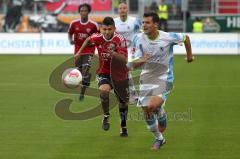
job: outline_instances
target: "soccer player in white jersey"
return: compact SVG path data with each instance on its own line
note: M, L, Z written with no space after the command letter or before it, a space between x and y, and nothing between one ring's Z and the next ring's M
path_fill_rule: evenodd
M158 150L166 142L159 128L161 121L162 116L161 112L162 108L166 101L167 96L171 90L173 86L173 46L177 44L184 43L187 54L187 62L192 62L193 59L190 40L188 36L178 33L169 33L158 30L159 18L156 13L145 13L143 16L143 20L142 24L144 33L139 33L133 37L133 44L134 50L138 53L142 54L142 57L132 62L131 66L135 68L141 66L142 69L140 77L140 92L138 102L138 106L142 107L147 125L150 130L155 136L155 140L151 148L154 150Z
M132 39L134 35L138 32L139 32L141 25L140 20L135 17L129 16L128 13L128 7L126 3L125 2L121 2L118 7L118 11L119 17L115 18L114 19L116 28L116 32L117 32L123 36L124 36L127 42L128 52L128 61L132 61L135 58L133 52L131 51L132 47ZM137 99L137 95L133 80L130 71L129 74L129 84L130 98L129 102L133 104L135 103L136 104Z

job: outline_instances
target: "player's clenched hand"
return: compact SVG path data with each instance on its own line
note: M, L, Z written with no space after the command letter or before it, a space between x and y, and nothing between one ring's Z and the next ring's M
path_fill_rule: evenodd
M143 62L149 61L148 60L152 57L150 56L152 55L145 53L142 58Z
M189 63L193 62L194 58L194 56L188 56L184 59Z
M75 43L72 39L70 42L71 45L74 45Z

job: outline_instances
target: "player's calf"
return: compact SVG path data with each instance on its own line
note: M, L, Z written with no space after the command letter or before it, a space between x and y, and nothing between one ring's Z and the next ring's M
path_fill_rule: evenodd
M107 129L108 131L110 127L109 116L110 116L109 109L109 94L110 88L109 90L107 85L101 85L99 89L100 89L100 98L102 106L103 112L104 114L103 115L102 126L103 130L107 131Z
M158 128L161 133L163 133L165 131L167 124L167 116L164 110L162 111L164 112L160 112L158 115L158 119L157 117L158 123Z

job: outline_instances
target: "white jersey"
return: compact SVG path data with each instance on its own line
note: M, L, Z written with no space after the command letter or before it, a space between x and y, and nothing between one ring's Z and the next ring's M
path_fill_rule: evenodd
M128 57L130 58L132 57L131 53L132 39L135 34L135 33L139 32L141 25L140 21L135 17L129 16L128 16L127 20L123 22L120 18L121 17L114 18L116 28L116 32L120 34L125 37L126 41L127 41L128 51Z
M140 79L142 84L148 84L157 83L161 80L169 82L173 82L174 77L173 76L173 46L180 43L184 42L185 38L186 37L182 34L178 33L169 33L161 31L159 31L159 36L154 40L150 40L144 33L140 33L134 36L133 39L133 47L136 52L135 53L138 57L139 58L143 56L145 52L146 53L151 55L151 58L142 66L142 70Z

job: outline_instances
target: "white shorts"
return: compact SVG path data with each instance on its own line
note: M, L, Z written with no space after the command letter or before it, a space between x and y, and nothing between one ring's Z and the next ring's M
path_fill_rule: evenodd
M144 107L148 106L150 98L153 96L158 96L164 100L164 102L166 101L167 97L168 93L169 94L173 87L173 83L161 80L153 84L142 84L140 85L139 96L137 106L140 107Z

